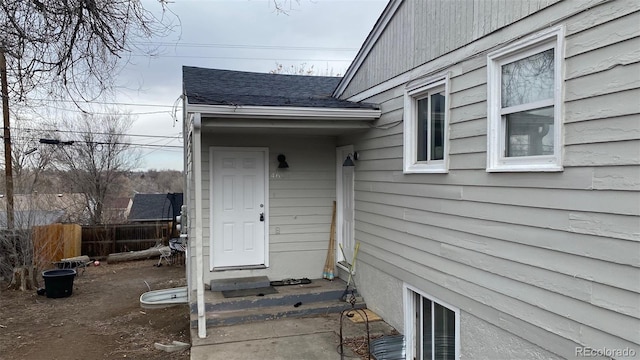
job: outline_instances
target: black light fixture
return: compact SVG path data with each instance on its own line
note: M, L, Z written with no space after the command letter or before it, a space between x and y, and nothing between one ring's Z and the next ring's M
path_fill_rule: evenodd
M343 166L346 167L348 166L351 167L355 166L355 163L352 161L358 159L358 154L359 153L355 152L352 154L348 154L344 162L343 161ZM352 158L353 155L353 160Z
M285 169L290 167L286 161L286 159L285 155L281 154L280 154L277 156L278 166L279 169Z

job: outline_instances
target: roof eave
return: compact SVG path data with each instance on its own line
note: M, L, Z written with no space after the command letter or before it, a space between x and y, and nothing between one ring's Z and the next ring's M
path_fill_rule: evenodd
M381 35L397 10L404 0L391 0L383 12L364 42L355 58L345 73L332 95L334 98L340 98L355 75L358 70Z
M312 120L374 120L379 118L381 114L381 109L353 108L335 108L313 107L288 107L266 106L240 106L218 105L192 104L186 103L186 113L200 113L204 116L232 118L271 119L279 119L284 120L288 119L295 120L307 119Z

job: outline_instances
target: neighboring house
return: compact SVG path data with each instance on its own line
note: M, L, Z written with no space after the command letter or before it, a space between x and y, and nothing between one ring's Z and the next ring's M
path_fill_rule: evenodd
M58 210L14 210L14 229L28 229L34 226L40 226L63 222L64 215L64 211ZM0 229L4 229L7 228L7 211L0 211Z
M33 226L48 225L54 223L80 223L85 216L84 199L83 194L75 193L45 194L33 193L35 194L20 194L14 195L14 227L20 229L26 229ZM0 195L0 228L5 228L7 217L6 213L7 205L7 200L4 195Z
M104 206L103 211L103 223L106 224L123 223L127 221L133 202L130 198L126 197L118 197L120 198L107 199Z
M128 221L134 223L163 222L168 222L173 221L176 215L180 213L180 209L183 203L183 193L170 193L168 194L135 194L128 216Z
M261 74L184 67L185 151L189 248L189 285L199 312L199 336L206 336L202 292L211 279L263 275L271 277L320 277L328 244L332 200L338 203L337 239L351 256L355 242L360 242L355 281L368 306L406 335L408 359L485 359L640 358L640 51L640 1L473 1L394 0L389 3L343 79ZM278 155L285 155L288 168L279 168ZM335 258L345 264L339 250Z

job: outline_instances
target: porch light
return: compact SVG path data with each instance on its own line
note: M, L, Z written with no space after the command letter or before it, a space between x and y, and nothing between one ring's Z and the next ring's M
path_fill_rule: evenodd
M281 154L280 153L277 157L278 165L278 169L285 169L290 167L286 161L286 159L285 155Z
M344 162L343 163L343 167L351 167L355 166L355 164L352 159L352 154L348 154ZM357 153L354 153L353 155L353 159L357 160Z

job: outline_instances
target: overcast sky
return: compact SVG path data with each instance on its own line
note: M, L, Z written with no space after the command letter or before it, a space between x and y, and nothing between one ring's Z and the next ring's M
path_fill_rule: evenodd
M126 68L118 77L118 83L122 85L117 101L126 109L138 115L130 133L136 135L154 135L160 137L148 138L137 136L130 137L132 143L162 145L167 147L143 148L143 168L170 169L182 170L182 143L180 139L181 123L175 122L172 113L172 106L181 94L181 69L182 65L256 72L268 72L276 68L278 63L288 67L306 64L306 69L312 67L320 74L343 74L347 68L386 5L387 0L310 0L288 1L288 15L276 13L272 0L175 0L168 6L181 23L170 36L152 41L159 45L159 56L152 57L135 54ZM158 9L156 0L145 0L148 9ZM179 121L182 113L179 107L177 117Z

